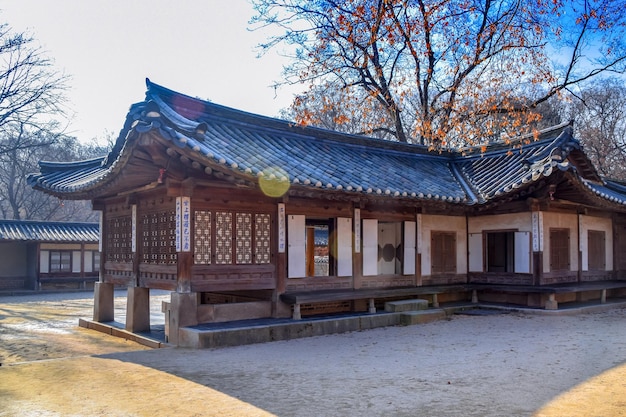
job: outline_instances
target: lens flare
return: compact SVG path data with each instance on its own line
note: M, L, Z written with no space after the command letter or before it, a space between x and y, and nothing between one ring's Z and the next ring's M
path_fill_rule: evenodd
M278 167L270 167L265 169L259 177L259 184L261 189L264 194L270 197L280 197L286 193L290 186L289 175L282 169Z

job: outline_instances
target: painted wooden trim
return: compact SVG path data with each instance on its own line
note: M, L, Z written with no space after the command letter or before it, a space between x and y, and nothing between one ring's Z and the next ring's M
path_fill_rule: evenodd
M406 275L413 275L416 271L415 267L416 263L416 222L412 221L404 221L404 239L403 274Z
M337 218L337 276L352 276L352 218L341 218Z
M354 211L354 253L361 253L361 211L359 208L355 208Z
M72 251L72 262L71 269L72 273L80 273L81 271L81 251Z
M278 206L278 253L285 253L286 247L286 222L285 203L279 203Z
M530 273L531 271L530 240L530 232L519 231L514 233L514 273Z
M362 234L363 242L363 276L369 276L378 275L378 219L363 219L363 236Z
M136 253L137 243L137 206L138 205L134 204L131 207L131 251L132 253Z
M287 254L288 258L288 278L303 278L306 274L306 257L305 248L306 236L305 215L289 215L287 218L287 242L288 250Z
M469 258L468 262L469 272L484 272L484 266L483 243L483 233L470 233L468 236L468 248Z

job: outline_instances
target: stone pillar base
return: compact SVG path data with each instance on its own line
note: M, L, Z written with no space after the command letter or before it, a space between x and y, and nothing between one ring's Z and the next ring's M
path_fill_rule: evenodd
M370 298L369 301L369 312L370 314L374 314L376 313L375 300L376 299Z
M439 308L440 306L438 300L438 296L436 293L432 295L432 304L434 308Z
M169 333L168 340L170 344L179 345L179 329L183 327L198 325L197 313L199 302L199 294L195 292L187 293L172 292L171 295L171 300L169 308Z
M127 309L125 330L135 333L140 332L150 332L150 302L149 289L147 288L135 287L129 287L127 294Z
M545 307L546 310L557 310L558 308L558 303L555 297L555 294L551 294L550 293L549 298L546 302Z
M301 312L300 305L299 303L295 303L293 307L293 313L292 318L295 320L301 320Z
M96 282L94 286L94 305L93 320L97 322L109 322L114 321L114 288L113 284L101 282Z

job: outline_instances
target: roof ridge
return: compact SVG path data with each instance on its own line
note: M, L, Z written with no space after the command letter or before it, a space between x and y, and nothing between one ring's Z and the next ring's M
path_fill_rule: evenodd
M300 124L296 122L252 113L177 92L147 80L148 90L146 94L146 101L154 101L157 106L161 103L171 108L173 103L169 103L161 97L164 92L166 96L180 96L217 111L206 116L243 124L247 124L251 121L255 121L255 128L259 128L271 130L279 130L309 138L314 137L319 139L353 144L359 146L375 147L385 149L395 149L399 151L417 153L435 156L442 154L452 156L455 151L447 150L434 151L425 145L415 144L377 138L361 134L355 134L335 131L320 127ZM199 114L198 120L184 119L200 124L203 120ZM173 109L176 116L185 117ZM259 120L264 123L258 124Z
M511 138L507 141L502 141L492 142L486 145L478 145L461 148L455 151L458 155L471 157L466 154L472 154L472 156L507 151L514 149L517 144L523 147L532 147L539 146L548 140L552 142L556 140L564 132L569 130L569 136L573 138L572 133L572 121L556 125L533 132ZM560 134L555 138L551 135L558 131ZM531 143L522 143L530 139Z
M465 177L460 168L453 159L450 163L451 172L457 180L471 201L475 204L479 202L475 188L471 185L467 178Z

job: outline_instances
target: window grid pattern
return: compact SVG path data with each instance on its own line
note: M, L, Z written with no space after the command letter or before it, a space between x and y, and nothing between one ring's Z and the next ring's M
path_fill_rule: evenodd
M106 260L114 262L132 262L131 241L131 216L123 216L110 219L106 222L106 231L107 235L106 244Z
M100 252L96 251L93 251L92 256L93 271L95 272L99 271L100 267Z
M203 265L264 264L271 264L271 215L266 213L260 213L196 210L194 214L194 263Z
M216 220L215 257L215 263L222 265L232 263L232 246L233 226L232 222L233 216L231 212L219 211L215 213Z
M249 213L236 213L236 264L252 264L252 215Z
M176 234L175 213L172 209L158 212L144 214L141 221L142 227L141 240L142 254L142 262L146 263L165 264L175 264L177 260L176 248L175 244Z
M195 234L194 245L194 263L199 264L211 264L211 211L195 210L194 225Z
M49 269L51 273L66 272L71 272L71 251L50 251L50 265Z
M269 264L271 257L270 245L271 223L269 214L259 214L255 214L255 262L258 264Z

